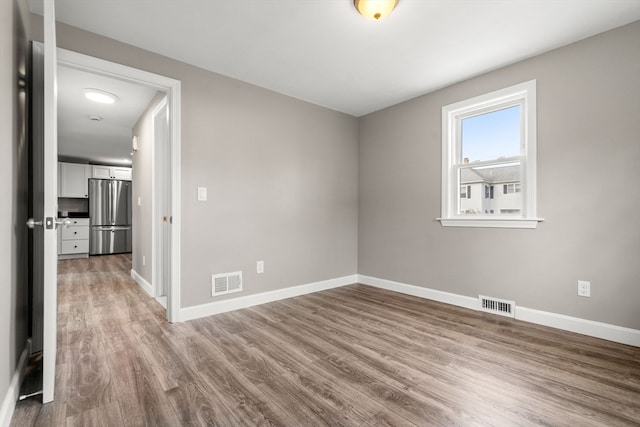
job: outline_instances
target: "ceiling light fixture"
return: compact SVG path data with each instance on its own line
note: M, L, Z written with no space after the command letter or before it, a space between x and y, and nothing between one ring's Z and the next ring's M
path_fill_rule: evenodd
M355 7L361 15L367 18L378 21L391 14L398 2L398 0L354 0L354 5Z
M108 92L98 89L84 89L84 94L86 98L95 102L107 104L112 104L116 102L118 98L117 96Z

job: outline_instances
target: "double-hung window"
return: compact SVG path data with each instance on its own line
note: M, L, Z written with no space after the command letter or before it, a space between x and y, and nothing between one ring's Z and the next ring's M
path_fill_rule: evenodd
M440 220L443 226L526 228L535 228L541 219L537 218L536 207L536 80L527 82L442 107L442 216ZM477 198L470 204L466 189L474 185L484 188L484 198Z

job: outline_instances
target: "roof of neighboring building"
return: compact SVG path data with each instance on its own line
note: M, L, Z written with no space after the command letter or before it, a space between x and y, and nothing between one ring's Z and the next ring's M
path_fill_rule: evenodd
M466 184L482 182L491 183L514 182L519 182L521 179L520 175L521 167L518 165L512 165L510 166L500 166L484 168L465 168L461 169L461 184Z
M475 172L475 170L466 168L460 170L461 176L461 183L464 184L475 183L480 182L484 182L485 180L484 178Z

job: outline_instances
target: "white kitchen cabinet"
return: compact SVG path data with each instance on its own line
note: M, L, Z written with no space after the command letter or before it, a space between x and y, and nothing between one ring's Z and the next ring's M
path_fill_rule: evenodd
M85 258L89 256L89 218L69 218L71 224L68 228L63 226L58 228L58 251L59 259L81 258Z
M86 164L82 164L59 162L58 165L58 197L69 198L88 198L88 180L91 176L91 167Z
M101 179L109 179L128 180L132 180L132 172L131 168L123 167L106 166L98 165L92 165L92 178Z
M113 170L114 179L123 180L132 180L132 170L131 168L121 167L114 167Z
M112 179L112 174L111 167L107 166L92 165L92 178L101 179Z

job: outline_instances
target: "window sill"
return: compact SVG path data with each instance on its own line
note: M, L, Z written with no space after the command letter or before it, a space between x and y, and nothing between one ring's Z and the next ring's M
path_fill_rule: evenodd
M544 220L540 218L527 219L523 218L455 218L437 218L443 227L467 227L490 228L510 228L533 229L537 228L538 223Z

